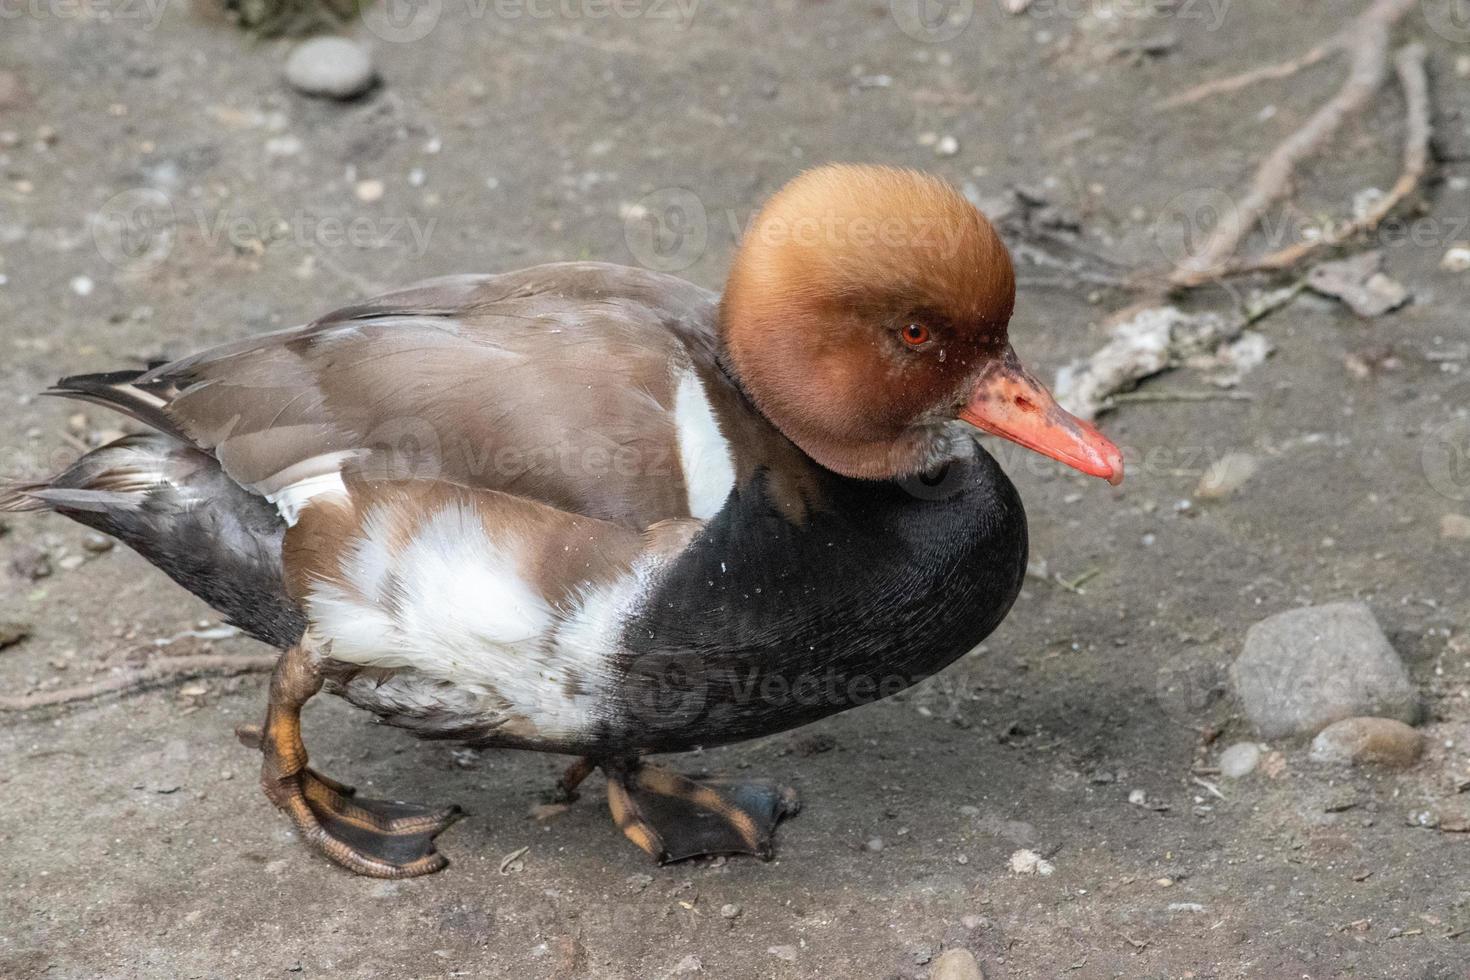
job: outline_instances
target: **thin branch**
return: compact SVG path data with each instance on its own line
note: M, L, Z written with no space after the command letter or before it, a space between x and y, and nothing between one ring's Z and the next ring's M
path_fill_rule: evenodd
M1344 49L1344 36L1339 34L1323 44L1292 60L1262 67L1236 75L1213 80L1200 84L1156 104L1157 109L1166 110L1196 103L1217 95L1231 93L1262 81L1288 78Z
M1318 150L1350 116L1362 110L1387 77L1389 39L1392 27L1416 5L1416 0L1377 0L1339 35L1343 48L1351 54L1351 67L1342 87L1295 132L1286 138L1261 162L1250 188L1238 206L1224 214L1199 253L1177 266L1167 278L1174 287L1195 287L1221 277L1243 241L1273 205L1288 196L1295 167Z
M90 684L22 696L0 696L0 711L18 712L89 700L108 694L132 692L166 680L174 680L209 672L233 674L271 671L278 658L276 654L260 655L199 655L159 658L153 663Z
M1416 191L1428 170L1432 130L1424 45L1415 43L1402 49L1394 62L1407 104L1407 126L1401 174L1389 192L1361 217L1351 221L1316 240L1300 242L1256 259L1232 263L1229 272L1277 271L1291 268L1307 256L1322 249L1339 246L1357 236L1374 231L1403 201Z

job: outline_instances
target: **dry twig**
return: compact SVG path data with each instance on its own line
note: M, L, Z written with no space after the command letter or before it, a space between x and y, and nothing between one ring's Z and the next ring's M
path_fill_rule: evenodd
M0 711L18 712L89 700L111 693L125 693L141 689L164 680L178 679L203 673L218 672L229 674L270 671L279 657L273 654L251 655L199 655L158 658L155 662L90 684L21 696L0 696Z
M1318 150L1341 126L1348 117L1362 110L1387 77L1389 43L1392 27L1416 6L1416 0L1374 0L1367 10L1330 41L1294 61L1197 87L1171 101L1182 105L1219 92L1237 89L1263 79L1290 75L1340 49L1352 57L1348 76L1339 90L1311 116L1303 126L1284 140L1261 162L1248 192L1235 208L1225 213L1199 252L1177 266L1168 276L1170 286L1193 288L1250 266L1231 260L1248 234L1256 227L1269 208L1289 195L1292 177L1298 164Z
M1392 188L1364 214L1316 240L1299 242L1259 258L1234 264L1231 271L1277 271L1291 268L1307 256L1321 249L1338 246L1358 235L1373 231L1419 186L1428 169L1431 135L1431 126L1427 76L1425 66L1426 50L1422 44L1412 44L1401 50L1395 60L1397 73L1405 95L1407 110L1407 129L1401 174Z

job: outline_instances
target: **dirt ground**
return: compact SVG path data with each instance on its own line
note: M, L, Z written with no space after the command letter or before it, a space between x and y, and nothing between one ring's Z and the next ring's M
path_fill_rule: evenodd
M1470 448L1466 275L1440 268L1446 250L1470 236L1470 40L1429 0L1400 29L1429 46L1440 160L1410 237L1387 248L1388 271L1415 294L1409 307L1370 322L1308 294L1260 325L1277 350L1237 388L1249 399L1129 403L1103 423L1130 455L1130 479L1117 489L1004 453L1030 511L1034 558L1067 579L1096 573L1078 593L1033 578L1005 625L978 651L910 694L777 737L677 760L688 769L747 770L796 784L807 808L780 831L778 858L653 866L612 827L600 784L555 820L529 818L564 760L417 742L327 698L308 710L307 739L322 770L396 798L463 804L472 814L440 839L453 864L443 875L393 884L353 877L306 852L257 789L255 760L231 731L262 713L265 676L209 677L58 710L0 715L0 977L665 977L925 977L943 949L967 947L992 978L1462 978L1470 976L1470 834L1445 832L1470 800L1470 545L1440 533L1445 514L1470 514L1470 480L1424 467L1438 447ZM76 455L66 439L119 426L116 419L31 395L62 374L123 367L307 319L381 285L572 258L664 263L717 287L740 227L768 193L801 168L830 159L892 162L941 172L987 199L1024 183L1080 218L1087 247L1131 267L1166 265L1179 194L1239 194L1262 151L1293 130L1341 81L1341 60L1185 110L1158 111L1156 101L1197 81L1300 54L1363 3L1039 2L1023 17L981 0L957 37L925 36L898 2L645 3L619 6L425 0L440 19L425 39L365 30L384 84L348 106L296 96L280 79L286 45L252 41L220 20L176 5L35 2L1 7L0 258L0 472L44 472ZM1352 598L1370 603L1425 694L1431 748L1408 773L1323 771L1298 743L1277 743L1262 770L1234 783L1213 773L1220 748L1252 735L1231 701L1225 673L1251 623L1296 605ZM0 566L47 550L56 570L40 580L0 571L0 619L32 623L32 637L0 653L0 692L16 694L81 684L143 659L204 652L265 652L245 639L184 637L212 614L123 548L93 556L82 529L59 518L15 519L0 543ZM1404 103L1392 83L1300 178L1299 213L1345 214L1363 187L1387 187L1397 172ZM1102 343L1101 321L1129 296L1027 285L1011 330L1019 350L1047 374ZM1204 465L1230 451L1258 457L1260 473L1226 501L1193 498ZM1024 846L1054 862L1051 876L1013 874L1009 856ZM1150 392L1209 388L1187 369L1150 383ZM641 231L650 213L676 235L655 251ZM1228 310L1239 295L1210 288L1192 302ZM166 204L165 222L115 225Z

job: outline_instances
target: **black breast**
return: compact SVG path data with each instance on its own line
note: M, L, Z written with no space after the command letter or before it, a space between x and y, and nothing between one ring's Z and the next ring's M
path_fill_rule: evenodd
M981 450L975 459L953 463L933 479L900 483L851 480L823 471L824 504L799 525L791 522L772 505L763 477L735 491L725 507L663 575L638 613L625 624L621 712L628 731L605 733L610 741L627 750L672 751L751 738L789 728L890 695L938 671L974 647L1000 623L1020 590L1026 562L1026 520L1017 491L992 458Z

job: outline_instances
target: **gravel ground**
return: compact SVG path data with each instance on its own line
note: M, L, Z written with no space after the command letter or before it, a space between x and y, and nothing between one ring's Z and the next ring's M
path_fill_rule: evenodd
M974 654L909 694L777 737L678 760L687 769L745 769L799 786L807 809L781 830L777 861L706 861L657 869L615 832L600 785L555 820L530 819L562 760L416 742L326 698L308 710L307 735L321 769L389 796L466 805L472 815L440 839L453 864L445 874L396 884L354 878L306 852L256 788L255 762L231 731L262 713L264 676L216 677L53 711L0 715L0 977L444 976L599 977L925 977L946 949L968 948L989 977L1466 978L1470 951L1470 834L1470 707L1470 592L1462 516L1470 513L1470 475L1433 462L1470 447L1466 274L1440 268L1445 252L1470 236L1470 44L1429 0L1401 28L1429 45L1441 161L1410 235L1387 248L1387 271L1415 294L1407 308L1371 321L1308 294L1259 325L1277 350L1237 387L1249 400L1136 402L1107 417L1103 428L1130 452L1130 480L1115 490L1016 454L1003 454L1031 512L1034 556L1080 591L1033 578L1004 626ZM1262 152L1296 127L1339 83L1341 63L1170 113L1152 105L1187 84L1300 53L1362 4L1038 3L1022 17L981 1L961 34L941 41L881 2L424 3L435 29L376 18L355 34L371 46L382 83L350 104L297 96L281 80L288 44L252 42L217 17L156 1L37 3L0 10L0 473L43 471L70 460L75 441L119 421L31 395L62 374L122 367L306 319L373 289L434 275L588 257L680 267L694 280L718 286L739 229L771 191L804 166L840 158L933 169L989 198L1024 183L1079 219L1088 248L1134 267L1163 265L1199 194L1238 194ZM1332 770L1310 762L1305 741L1271 742L1257 771L1237 781L1216 774L1220 749L1253 736L1229 694L1227 672L1250 625L1277 611L1340 599L1371 605L1425 699L1426 756L1411 770ZM0 570L0 619L31 623L33 636L0 652L0 689L11 695L84 683L135 661L181 654L263 652L245 639L186 636L211 614L123 548L93 555L79 526L57 519L16 519L0 543L0 566L51 558L48 578ZM1344 214L1363 187L1389 185L1398 167L1403 105L1392 85L1300 176L1300 213ZM1102 343L1102 322L1128 296L1024 287L1012 333L1022 354L1049 372ZM1226 499L1195 498L1202 470L1230 452L1254 457L1257 473ZM1208 391L1207 379L1185 369L1146 386L1148 392ZM1052 863L1049 876L1011 871L1021 848ZM1212 288L1191 302L1225 311L1241 296Z

